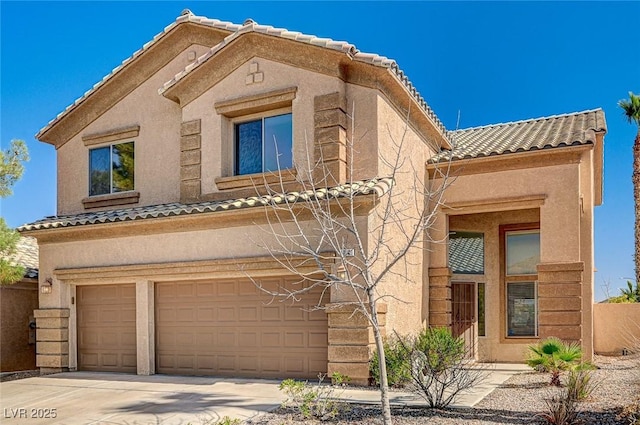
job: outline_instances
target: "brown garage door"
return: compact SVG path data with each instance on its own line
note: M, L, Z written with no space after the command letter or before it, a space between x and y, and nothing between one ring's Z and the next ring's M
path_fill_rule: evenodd
M76 295L77 299L78 347L78 370L125 372L136 372L136 322L135 299L135 284L119 285L78 286Z
M319 300L319 292L305 295L300 303L272 301L248 279L167 283L156 283L156 302L157 372L162 373L196 375L218 375L273 378L293 377L314 378L327 371L327 315L321 311L309 311ZM260 281L267 287L280 286L294 288L295 278L271 278Z

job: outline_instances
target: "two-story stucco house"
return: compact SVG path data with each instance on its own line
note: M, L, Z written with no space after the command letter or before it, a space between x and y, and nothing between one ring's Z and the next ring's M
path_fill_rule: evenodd
M382 156L391 149L389 134L409 126L406 138L413 163L420 166L422 179L439 179L438 165L446 163L455 180L447 190L430 237L446 242L432 245L407 271L411 286L388 280L384 289L391 294L382 309L386 330L407 334L426 326L448 326L464 338L478 361L522 362L527 345L549 335L580 341L588 357L593 348L593 210L602 200L603 140L606 128L602 109L454 131L445 128L393 60L360 52L352 45L257 24L251 20L239 25L196 16L187 11L41 130L36 138L56 147L58 163L58 215L20 227L22 234L37 237L40 248L40 285L52 279L51 293L41 295L37 318L37 365L43 369L266 377L314 377L320 372L342 371L356 382L366 382L372 341L368 327L343 310L313 311L303 308L317 302L312 292L296 304L267 302L247 275L287 287L293 278L249 237L264 215L264 207L248 200L275 168L285 169L283 188L294 192L305 176L303 172L320 150L333 178L328 187L354 181L363 186L386 176ZM352 140L357 157L347 158L344 140ZM375 208L363 213L362 226L368 226ZM277 139L277 154L269 140ZM399 177L395 185L409 184Z

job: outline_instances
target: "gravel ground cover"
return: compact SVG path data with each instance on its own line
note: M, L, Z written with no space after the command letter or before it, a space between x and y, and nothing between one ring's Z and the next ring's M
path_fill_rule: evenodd
M544 411L546 407L544 399L552 395L557 389L548 386L550 375L533 372L525 372L512 377L490 394L473 408L463 409L435 410L423 408L401 408L393 410L394 423L400 425L435 424L451 425L458 424L466 425L499 424L527 424L544 423L537 415ZM589 399L579 403L579 416L583 424L605 425L614 424L630 424L627 420L618 416L624 406L629 404L640 397L640 358L620 357L596 357L598 369L593 372L593 379L598 385ZM380 409L376 406L358 405L351 405L349 410L338 417L333 423L346 425L355 424L382 424ZM274 412L257 418L248 423L255 425L310 424L327 424L328 422L306 420L298 416L290 409L280 408Z
M30 370L32 371L9 372L4 373L0 374L0 382L4 382L9 381L21 379L33 377L40 376L39 370Z

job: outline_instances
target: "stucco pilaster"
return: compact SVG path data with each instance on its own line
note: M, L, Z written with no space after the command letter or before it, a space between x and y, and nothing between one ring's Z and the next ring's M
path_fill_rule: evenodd
M51 308L34 310L34 316L36 320L36 366L40 368L43 373L53 373L68 370L69 366L69 344L68 335L69 323L70 310L66 308ZM41 337L42 330L44 332Z
M183 122L181 126L180 151L181 151L180 162L180 198L182 203L195 202L199 200L201 193L201 119Z
M584 266L584 262L574 262L572 263L548 263L538 264L538 308L539 336L543 338L554 336L566 340L584 342L583 330L582 291Z
M452 321L452 305L451 282L451 270L447 267L431 267L429 270L429 326L434 327L451 327Z
M347 127L346 98L338 92L317 96L314 100L314 157L316 164L313 177L316 184L322 186L332 186L346 182L348 177L347 157L348 153L347 144Z
M352 305L340 304L327 304L328 328L328 376L336 372L349 376L350 383L358 385L369 385L369 362L372 352L375 348L375 344L373 330L367 318ZM377 304L378 321L382 335L386 336L386 316L387 308L386 304Z
M136 330L137 352L137 375L148 375L155 374L155 335L154 331L155 327L154 310L154 282L146 280L140 280L136 282Z

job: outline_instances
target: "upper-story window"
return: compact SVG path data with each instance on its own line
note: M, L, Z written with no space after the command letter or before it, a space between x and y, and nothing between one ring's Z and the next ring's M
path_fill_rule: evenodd
M292 168L293 164L292 151L293 140L292 135L292 113L267 116L243 122L239 121L234 124L235 154L235 164L234 175L240 175L267 172L276 172L280 170Z
M134 142L130 141L92 149L89 150L89 196L93 196L134 190Z

